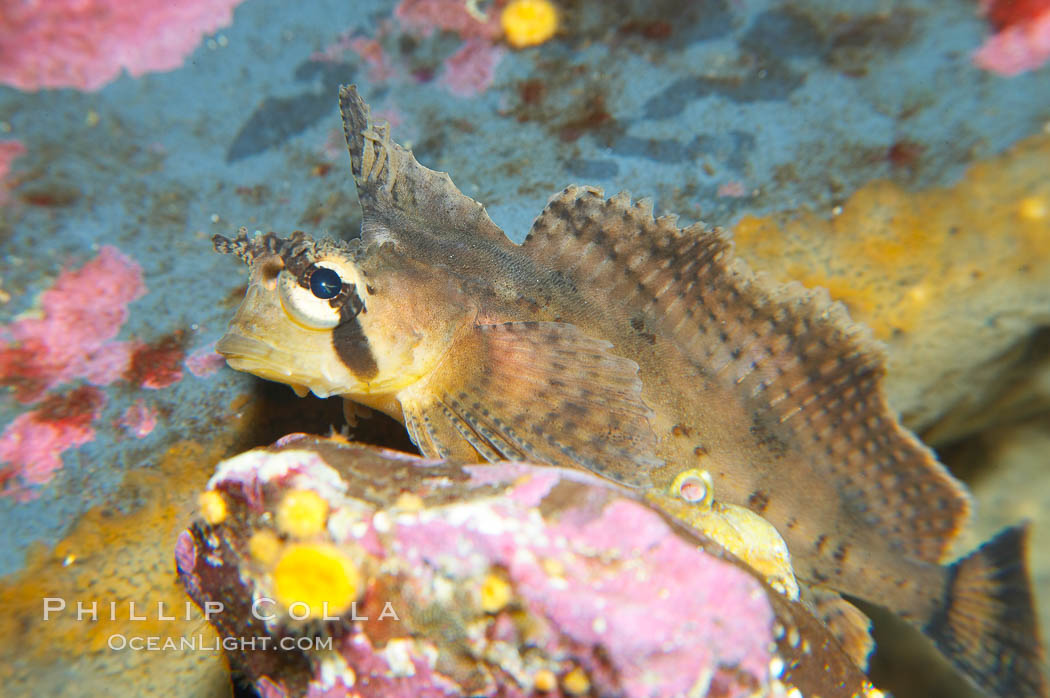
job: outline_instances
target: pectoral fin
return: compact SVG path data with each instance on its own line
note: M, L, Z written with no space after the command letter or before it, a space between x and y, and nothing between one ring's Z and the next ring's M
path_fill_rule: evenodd
M433 375L400 396L409 433L425 455L432 457L481 457L486 460L525 460L582 467L630 486L648 486L648 472L662 463L655 455L655 437L649 421L653 411L643 402L637 364L609 352L613 345L588 337L573 325L547 322L518 322L476 326L467 337L459 340Z
M832 634L837 638L843 649L862 670L867 670L869 656L874 646L874 642L871 636L871 621L858 609L835 592L820 588L812 588L808 591L816 616L822 620Z
M373 415L372 410L366 406L348 399L343 399L343 414L348 426L352 428L357 426L360 419L370 419Z

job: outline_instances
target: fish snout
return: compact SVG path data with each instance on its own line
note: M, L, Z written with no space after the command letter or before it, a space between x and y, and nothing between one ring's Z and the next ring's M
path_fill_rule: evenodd
M240 328L234 327L233 324L216 344L216 351L227 359L256 359L264 356L271 352L271 348L263 341L250 336L242 332Z
M267 291L265 285L253 279L249 286L244 298L230 322L225 333L216 345L216 351L225 357L232 366L234 361L243 362L272 361L275 357L276 348L271 340L283 336L286 332L287 319L283 317L283 313L273 291Z

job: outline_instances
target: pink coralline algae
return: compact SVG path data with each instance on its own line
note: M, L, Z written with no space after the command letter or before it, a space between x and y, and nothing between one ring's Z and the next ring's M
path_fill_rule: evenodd
M215 343L214 341L190 353L186 358L184 363L188 371L195 377L202 378L212 375L221 369L225 364L225 359L215 351Z
M149 405L142 399L138 399L126 409L119 420L118 425L130 434L138 438L143 438L151 433L157 424L158 414L156 408Z
M10 172L13 161L25 153L26 149L22 143L16 140L4 140L0 142L0 206L4 205L7 201L8 197L8 186L5 181Z
M93 385L106 385L123 376L135 348L132 342L113 341L128 316L128 304L146 293L140 266L114 248L106 245L95 258L76 270L64 269L51 288L42 293L36 310L0 329L0 384L13 389L15 399L23 403L40 403L37 408L24 412L7 425L0 436L0 494L23 501L37 496L35 487L48 482L62 465L61 454L95 439L93 424L105 403L105 394L91 385L83 385L63 395L49 394L56 387L80 378ZM140 432L146 428L146 421L138 418L135 429Z
M504 53L504 49L484 39L469 39L458 50L447 59L440 79L450 92L459 96L468 97L484 92L492 84L495 74L495 70Z
M486 5L486 20L481 21L467 11L467 3L463 0L402 0L395 10L394 14L404 28L420 36L429 36L436 30L451 32L457 34L463 39L480 38L493 42L498 41L503 35L499 20L499 10L504 3L497 2Z
M369 66L369 78L374 82L379 82L392 78L394 71L387 59L379 42L374 39L359 36L349 39L348 47L360 56Z
M128 2L124 0L17 0L4 3L0 18L0 82L24 90L71 87L91 91L96 90L115 79L125 70L132 76L177 68L196 47L203 36L231 23L233 10L242 0L188 0L180 2Z
M183 376L182 366L185 356L182 331L162 337L151 343L136 342L128 364L122 377L131 384L154 390L168 387L180 381Z
M975 64L984 69L1008 76L1015 75L1040 67L1050 59L1050 0L982 0L979 9L998 32L988 39L974 55Z
M50 396L36 409L25 412L8 425L0 435L0 496L9 496L18 501L26 501L34 498L39 494L38 486L47 483L62 466L61 456L63 452L92 441L96 436L91 424L98 417L105 402L105 395L98 388L82 386L65 395Z
M806 607L771 590L758 575L691 530L677 527L626 490L582 472L524 464L463 465L428 460L331 438L291 435L270 448L251 451L220 463L201 498L202 518L178 539L177 556L180 581L197 603L224 609L210 620L226 639L268 634L274 643L288 637L330 638L332 649L317 653L306 642L286 651L228 642L229 663L264 696L368 696L713 695L726 696L817 694L832 698L873 694L870 684ZM294 608L340 597L339 610L303 621ZM257 599L271 599L260 619Z
M743 183L737 180L733 180L720 185L717 190L717 196L722 197L738 198L745 197L749 194L748 193Z
M351 52L360 57L369 67L369 81L378 83L393 78L397 72L391 63L382 46L381 42L376 39L351 33L347 33L340 36L323 50L311 55L311 60L325 62L337 62L343 60L346 53Z
M63 271L50 289L43 292L39 302L39 310L0 328L0 384L13 388L15 397L23 403L36 402L48 389L75 379L83 379L95 385L105 385L121 377L125 371L134 350L133 343L113 341L128 317L128 305L146 292L139 265L113 247L104 245L95 258L78 269Z
M503 33L499 21L499 11L503 3L497 2L486 8L488 18L483 21L467 12L467 4L460 0L402 0L395 11L395 16L407 32L424 37L429 36L436 29L457 34L465 41L445 62L439 81L453 94L463 97L470 97L485 91L492 84L496 68L504 54L504 50L499 44Z
M26 147L19 141L15 140L4 140L0 142L0 179L5 178L9 173L12 162L18 157L26 153Z
M349 33L340 37L327 48L313 56L314 60L340 60L348 52L356 53L369 67L369 76L372 83L393 80L399 75L429 82L435 75L435 71L413 68L388 49L397 38L398 30L409 36L425 39L437 31L457 35L462 41L458 48L444 60L438 82L450 92L462 97L474 96L488 89L493 82L495 71L505 52L502 43L503 31L499 23L500 10L505 3L499 0L485 6L485 16L467 11L468 4L462 0L402 0L394 11L394 21L382 21L375 36L363 36Z

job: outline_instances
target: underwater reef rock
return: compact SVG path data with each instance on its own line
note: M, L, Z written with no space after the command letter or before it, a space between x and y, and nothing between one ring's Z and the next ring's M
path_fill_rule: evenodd
M346 442L342 439L290 435L269 448L250 451L221 462L200 500L202 516L177 541L176 556L181 582L225 640L231 666L264 696L421 695L817 695L826 696L880 695L806 607L772 590L743 564L641 502L626 489L580 471L511 463L459 465Z
M848 307L852 319L867 324L887 347L886 390L891 406L900 412L904 423L937 445L1050 407L1050 394L1031 381L1039 329L1050 325L1050 184L1046 163L1050 161L1050 135L1042 134L1025 139L1000 155L972 166L959 182L950 187L911 192L890 181L873 181L856 192L831 220L811 211L786 212L763 218L745 216L733 230L738 255L780 281L798 280L809 287L823 287Z
M73 522L66 536L52 548L41 546L32 549L22 570L0 581L0 694L7 696L165 696L169 698L220 698L231 694L230 677L220 649L212 649L219 638L178 584L171 559L171 546L196 509L193 494L208 475L205 466L231 450L230 441L218 439L206 446L189 441L178 442L157 456L157 467L129 470L111 503L99 503ZM133 649L131 645L141 647L152 638L160 646L170 641L176 648L156 651ZM181 646L183 638L193 638L197 647Z

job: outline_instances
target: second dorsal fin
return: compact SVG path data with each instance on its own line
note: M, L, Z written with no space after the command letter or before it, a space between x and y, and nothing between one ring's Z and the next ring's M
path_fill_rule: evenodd
M571 187L554 197L535 222L523 248L537 261L571 278L576 288L600 305L614 297L628 315L643 315L647 326L672 341L698 371L732 390L751 413L763 415L761 426L803 450L816 476L832 481L855 514L912 557L931 562L940 562L968 514L969 500L963 489L924 446L900 425L886 403L881 386L883 367L880 351L865 329L850 321L842 304L830 302L824 290L807 290L797 284L779 286L752 272L734 256L727 236L699 225L680 230L674 217L653 218L650 201L632 202L625 192L606 200L600 189Z

